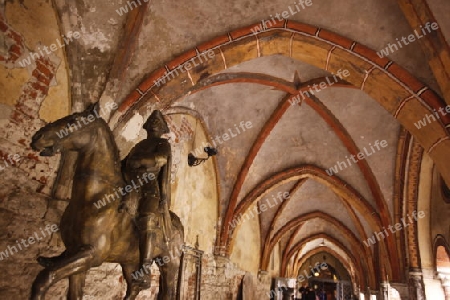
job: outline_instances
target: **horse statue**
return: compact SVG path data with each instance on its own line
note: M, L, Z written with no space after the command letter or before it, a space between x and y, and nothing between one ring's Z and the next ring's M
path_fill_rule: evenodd
M45 267L37 276L32 286L31 300L44 300L46 292L55 283L65 278L69 278L68 300L82 300L83 288L87 271L91 268L100 266L103 262L120 263L127 285L125 300L134 300L140 291L146 288L133 281L134 274L140 267L138 232L133 217L125 210L121 209L122 195L118 194L118 189L126 184L123 178L118 150L112 133L106 122L98 116L95 104L83 112L70 115L48 124L36 132L32 138L31 147L43 156L52 156L58 153L76 152L78 156L74 170L71 199L61 218L60 227L61 237L66 248L61 255L51 258L39 257L38 262ZM177 298L177 281L180 263L180 251L183 244L184 230L180 220L174 213L170 211L170 219L172 227L169 243L161 232L155 232L157 246L153 254L154 260L169 257L173 258L159 265L160 273L160 289L157 299L172 300ZM119 199L115 199L106 204L104 198L109 195L117 195ZM106 205L99 205L103 200Z

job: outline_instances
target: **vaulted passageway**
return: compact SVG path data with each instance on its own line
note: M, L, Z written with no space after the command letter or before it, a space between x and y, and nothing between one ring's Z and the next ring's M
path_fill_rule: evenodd
M30 289L5 277L34 279L40 268L33 260L40 253L55 255L65 248L57 232L28 251L10 251L16 240L32 236L38 227L58 223L70 197L73 156L42 158L28 146L32 134L47 123L99 101L102 116L109 125L123 159L146 134L142 126L155 109L161 110L171 132L164 136L171 142L171 210L178 215L185 228L184 260L180 280L180 299L256 299L306 297L306 290L329 299L449 299L449 195L450 171L448 153L450 148L448 74L450 25L442 12L449 11L450 5L438 0L405 0L389 3L349 0L333 3L314 1L288 18L276 19L275 13L290 6L282 1L263 1L255 8L248 3L193 0L191 4L166 2L74 1L56 0L50 3L29 4L3 3L0 27L5 43L1 55L4 71L1 121L0 150L5 159L18 152L21 161L5 163L1 213L7 233L1 238L0 258L5 275L1 289L7 297L27 298ZM89 272L85 294L98 300L123 296L125 287L119 265L106 264ZM50 44L69 29L81 33L63 47L23 68L19 63L43 44ZM137 299L155 299L159 274L156 261L152 270L152 287L142 293ZM63 282L49 290L49 300L65 294L68 285ZM419 29L423 37L401 48L402 39ZM44 24L33 16L32 9L54 17ZM203 162L207 145L216 149L218 153ZM188 157L195 157L199 166L190 166ZM30 23L17 21L24 15Z

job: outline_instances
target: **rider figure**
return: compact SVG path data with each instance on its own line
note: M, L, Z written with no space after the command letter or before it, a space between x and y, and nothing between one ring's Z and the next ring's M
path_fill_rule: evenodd
M163 247L157 244L157 234L163 234L166 242L170 239L171 227L169 208L170 204L171 149L170 144L167 139L161 137L164 133L169 133L169 129L160 110L154 110L146 122L143 127L147 132L147 138L138 143L130 152L125 163L125 177L128 182L135 178L142 178L146 177L150 179L139 188L138 192L139 204L138 202L137 223L139 234L140 266L149 268L151 264L156 247ZM146 287L150 286L149 277L136 279L140 284Z

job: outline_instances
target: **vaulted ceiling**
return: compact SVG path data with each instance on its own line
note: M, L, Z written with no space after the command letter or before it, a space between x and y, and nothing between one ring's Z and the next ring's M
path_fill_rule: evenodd
M444 36L450 38L450 23L440 8L450 6L442 1L429 1L432 14L424 0L402 0L386 3L374 0L363 4L359 0L331 3L318 1L305 13L292 16L294 20L275 22L256 35L252 32L260 18L250 12L249 4L224 3L224 12L199 0L189 4L147 3L114 23L126 25L113 33L104 58L90 66L102 54L89 52L90 46L68 48L68 60L75 75L72 89L74 110L86 104L83 97L100 98L101 104L114 98L121 106L108 118L124 157L134 143L122 134L135 115L148 116L154 108L167 113L174 109L180 109L202 122L211 140L231 131L236 135L218 144L218 154L214 162L218 177L220 213L218 225L217 254L231 255L238 229L231 226L232 221L259 207L259 233L261 240L260 270L266 270L274 249L280 247L283 276L295 275L307 258L324 251L340 260L360 286L375 288L386 276L400 282L408 265L404 241L406 233L391 235L370 248L363 245L367 238L397 222L405 210L402 181L416 174L411 166L413 155L431 155L446 181L450 183L450 169L446 160L449 147L447 129L450 119L446 117L420 131L413 123L450 102L449 75L444 70L450 70L449 50ZM395 51L387 58L380 58L373 49L381 49L425 23L437 20L442 29L404 50ZM214 56L159 86L155 82L206 51L213 51ZM56 1L63 27L77 23L65 9L65 1ZM288 5L271 1L255 8L265 16ZM324 82L326 86L298 103L292 104L302 93ZM290 195L266 211L262 206L273 202L282 193ZM349 75L330 84L329 80L340 71L348 71ZM86 74L93 79L80 77L81 67L101 70ZM237 133L240 122L250 122L252 126ZM330 168L337 168L339 163L348 164L330 176ZM205 21L215 30L200 28ZM101 80L95 79L102 72L110 74ZM365 153L364 159L353 160L360 152ZM83 66L78 65L81 56L87 58ZM88 12L80 22L89 21Z

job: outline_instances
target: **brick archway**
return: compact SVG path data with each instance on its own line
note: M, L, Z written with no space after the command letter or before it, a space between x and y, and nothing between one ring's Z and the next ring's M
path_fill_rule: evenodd
M345 69L350 72L350 76L346 78L348 82L367 93L397 119L418 141L435 162L445 181L450 185L450 163L447 159L447 155L450 151L450 139L446 126L450 124L450 116L442 116L422 129L415 128L414 123L428 115L433 115L434 111L445 106L445 102L434 92L397 64L386 58L381 58L372 50L356 42L323 29L288 20L277 23L254 35L251 30L259 23L236 30L207 42L181 55L146 77L138 87L128 95L110 121L110 125L116 129L126 123L133 116L129 112L141 109L149 103L155 108L164 109L185 94L195 92L195 87L201 79L222 71L228 68L256 58L278 54L305 62L332 73ZM195 67L179 74L173 79L158 86L156 82L170 72L174 72L182 64L206 51L214 54L213 58L204 60Z
M351 73L346 79L352 86L365 92L381 105L409 131L434 161L446 182L450 185L450 163L447 159L447 154L450 149L450 141L447 127L450 123L450 116L441 116L435 121L420 129L416 128L414 123L444 107L446 103L431 90L398 65L386 58L381 58L371 49L326 30L292 21L286 21L277 23L257 34L253 34L251 30L258 24L236 30L207 42L176 58L151 74L123 101L118 110L111 118L110 124L116 135L138 110L145 118L154 109L166 109L185 95L194 93L214 85L214 82L208 84L208 78L228 68L256 58L279 54L304 62L333 73L346 69ZM172 80L159 84L155 84L159 79L175 72L186 62L204 55L207 51L214 54L212 58L201 61L196 67L179 73ZM284 91L285 83L272 82L272 86ZM232 213L237 207L237 203L230 203L228 208ZM392 240L388 239L390 253L397 253L392 246ZM219 239L220 246L226 245L226 239ZM384 216L383 225L388 224L387 216ZM222 232L228 232L222 228Z
M323 252L327 252L339 259L347 269L354 282L359 282L363 289L367 286L365 282L361 277L361 274L364 274L362 265L360 261L358 261L352 252L348 249L338 240L326 234L314 234L307 236L291 247L291 249L282 263L282 270L281 274L286 277L290 277L288 275L287 263L294 257L293 268L294 276L296 273L298 268L300 268L303 263L307 261L309 257L317 253ZM297 258L296 254L300 253L307 243L316 240L320 240L323 239L334 245L346 255L349 261L340 255L330 247L320 247L310 250L301 257ZM353 274L350 270L358 271ZM357 281L355 280L357 276L359 276ZM372 276L368 273L370 278Z
M323 249L317 248L312 250L305 253L296 263L299 268L305 263L307 262L309 258L319 253L324 252L338 259L343 265L347 270L347 271L351 269L351 266L354 266L355 269L358 270L358 261L347 263L345 259L335 251L329 248ZM350 277L352 278L352 282L359 284L361 290L365 290L370 286L366 282L367 278L363 277L362 273L357 273L354 275L349 273ZM348 255L350 254L344 253Z

